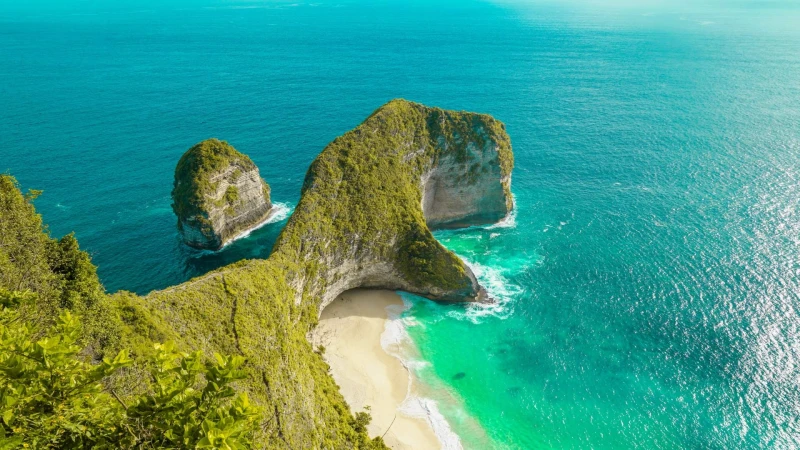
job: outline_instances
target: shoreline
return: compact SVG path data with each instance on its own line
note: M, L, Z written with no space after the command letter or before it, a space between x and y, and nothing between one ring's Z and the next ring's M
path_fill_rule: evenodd
M220 252L236 241L248 237L253 232L269 224L278 222L288 217L292 210L286 203L275 202L269 214L260 222L242 231L232 238L221 247L213 252Z
M370 437L383 436L386 445L394 449L439 449L443 446L427 418L412 416L401 412L401 407L413 394L410 372L399 358L387 352L381 341L390 319L390 309L400 311L404 308L403 300L396 292L384 290L356 289L343 293L322 311L318 324L309 337L313 347L324 346L323 358L331 366L331 373L352 412L367 411L373 418L367 428Z

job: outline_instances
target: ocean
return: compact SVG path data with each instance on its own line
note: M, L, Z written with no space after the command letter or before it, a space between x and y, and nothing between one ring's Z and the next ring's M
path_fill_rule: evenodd
M330 140L354 127L387 100L398 97L445 108L489 113L506 123L516 157L512 188L516 204L514 215L500 225L438 232L435 237L470 263L497 303L491 306L451 306L406 295L409 307L400 317L413 347L418 393L432 402L464 448L583 449L800 449L800 2L779 0L691 1L347 1L284 2L253 0L80 1L0 1L0 169L16 176L24 189L43 189L36 205L54 236L73 232L92 256L106 289L144 293L176 284L240 259L266 257L295 203L308 165ZM192 251L180 243L170 202L174 166L182 153L195 143L211 136L226 140L254 160L286 214L217 253Z

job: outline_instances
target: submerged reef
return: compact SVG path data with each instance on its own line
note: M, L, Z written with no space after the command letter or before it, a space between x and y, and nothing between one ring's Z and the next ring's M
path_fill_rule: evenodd
M260 177L258 169L249 157L239 152L226 142L215 139L208 139L197 144L183 154L176 167L174 185L172 193L173 209L178 218L178 228L186 244L195 248L216 250L222 247L242 232L265 221L269 216L272 208L269 185Z
M312 163L306 175L299 204L278 238L268 259L242 260L176 286L142 296L121 292L92 300L86 327L87 354L97 361L123 348L129 348L135 361L153 353L153 342L172 341L181 350L243 355L245 376L237 385L264 414L256 439L259 448L384 448L381 438L368 438L362 415L353 416L329 373L329 367L306 339L324 307L344 291L359 287L397 288L443 302L483 301L487 295L468 266L433 237L429 227L469 226L501 220L513 208L510 187L513 157L509 138L502 123L487 115L442 110L398 99L379 108L359 126L332 141ZM192 169L195 152L189 150L176 169L176 213L181 217L203 216L202 202L218 197L221 188L208 178L185 176L192 173L227 173L229 158L200 171ZM110 380L107 387L124 401L146 384L147 371L137 366ZM198 144L228 150L228 145L216 140ZM197 181L188 195L183 180ZM200 199L192 192L217 193ZM216 207L224 212L228 205Z

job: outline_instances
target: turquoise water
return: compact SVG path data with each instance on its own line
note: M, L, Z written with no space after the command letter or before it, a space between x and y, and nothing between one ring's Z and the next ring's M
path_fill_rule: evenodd
M471 262L500 303L488 310L438 305L417 298L408 312L416 324L408 329L422 357L433 364L421 369L422 390L434 399L465 447L722 449L799 448L800 423L800 3L787 1L651 2L574 1L568 2L261 2L257 1L79 2L0 2L0 169L12 172L24 187L45 190L37 205L55 235L72 231L92 254L107 289L147 293L243 258L266 256L283 223L271 224L217 254L192 252L179 243L169 199L174 165L184 149L212 135L226 140L253 158L272 187L274 200L295 205L307 165L331 139L356 125L383 102L398 96L441 107L488 112L506 122L517 155L513 186L518 211L508 226L436 233L439 240Z

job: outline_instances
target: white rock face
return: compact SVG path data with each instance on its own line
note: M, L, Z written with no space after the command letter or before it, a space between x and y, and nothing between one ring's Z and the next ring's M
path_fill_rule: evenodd
M210 203L220 204L221 206L211 208L208 216L217 239L220 243L220 248L241 233L259 225L269 218L272 207L269 195L269 188L260 176L259 170L255 167L249 170L237 164L232 164L222 172L211 178L212 183L216 183L216 191L209 197ZM237 193L237 200L229 201L225 198L232 186Z
M510 175L503 177L499 162L499 146L490 139L484 139L485 143L482 147L472 140L465 144L467 155L455 155L445 150L438 163L422 177L422 205L427 224L431 228L455 228L467 226L494 223L502 219L511 211L512 205L510 198ZM444 138L440 138L440 145L445 149L450 145ZM485 130L478 128L475 133L485 136Z
M260 225L269 218L272 211L269 187L260 176L258 168L247 156L238 152L226 143L212 139L198 144L184 154L178 166L173 194L173 207L179 219L179 230L187 244L196 248L216 250L222 247L240 234Z

